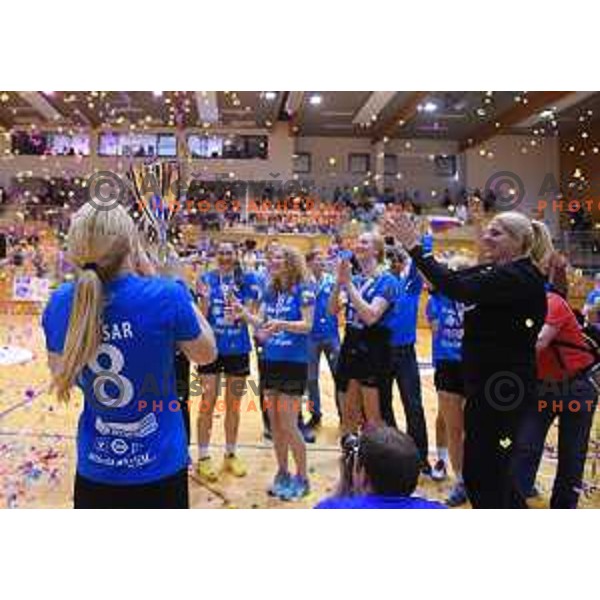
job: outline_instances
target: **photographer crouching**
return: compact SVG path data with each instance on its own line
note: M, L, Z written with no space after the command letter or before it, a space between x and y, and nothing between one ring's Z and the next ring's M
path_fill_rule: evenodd
M435 509L447 507L437 502L414 496L420 471L420 458L414 442L410 436L391 427L378 428L366 430L359 436L346 436L343 443L343 455L341 459L341 476L336 495L321 501L314 507L318 509Z

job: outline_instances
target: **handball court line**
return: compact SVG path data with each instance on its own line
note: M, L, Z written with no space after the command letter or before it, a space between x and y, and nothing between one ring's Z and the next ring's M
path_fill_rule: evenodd
M42 394L48 391L51 385L47 384L41 388L26 396L23 400L19 401L0 412L0 420L14 411L24 407L32 404L34 400Z

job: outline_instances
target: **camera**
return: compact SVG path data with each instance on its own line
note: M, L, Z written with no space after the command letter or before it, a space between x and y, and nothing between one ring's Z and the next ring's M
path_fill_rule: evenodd
M354 471L359 449L360 441L358 436L351 434L346 434L341 440L342 455L340 473L340 479L338 487L338 495L345 496L351 496L354 492Z

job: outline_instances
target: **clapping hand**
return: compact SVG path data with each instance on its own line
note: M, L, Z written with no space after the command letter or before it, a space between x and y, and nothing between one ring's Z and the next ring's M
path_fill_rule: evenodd
M279 320L270 320L262 327L262 331L269 337L283 331L286 322Z
M337 272L337 281L340 286L347 285L351 281L352 273L352 267L351 263L347 260L341 260L338 265Z
M420 240L420 235L409 214L405 212L401 212L395 217L388 217L384 219L384 231L389 234L394 236L405 248L407 250L411 250L419 244Z

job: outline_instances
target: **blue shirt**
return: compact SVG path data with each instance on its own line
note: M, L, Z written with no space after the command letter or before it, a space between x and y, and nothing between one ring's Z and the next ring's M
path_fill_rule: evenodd
M593 307L595 303L600 301L600 289L593 289L588 295L586 299L585 304L591 307Z
M432 294L429 299L426 310L428 321L437 323L432 338L432 352L434 366L440 361L462 361L462 341L464 330L464 305L439 294Z
M277 292L271 288L267 289L264 299L264 313L267 320L302 321L302 308L314 305L314 292L307 286L297 285L289 292ZM265 339L263 350L264 360L276 362L289 362L308 363L308 334L295 333L287 331L281 331Z
M371 303L375 298L379 297L387 300L388 306L377 324L385 327L391 329L394 306L397 301L399 293L398 283L395 277L388 272L384 271L370 278L361 274L353 276L352 280L355 286L359 291L361 296L366 302ZM352 327L356 329L362 329L366 326L353 306L349 298L346 308L346 322L348 327Z
M311 339L315 341L334 340L339 340L339 325L337 316L329 313L328 306L332 291L335 285L335 278L329 274L324 274L319 281L315 281L313 285L315 296L315 304L313 328L311 334Z
M77 433L77 471L84 477L97 482L109 484L138 484L152 482L173 475L187 465L188 455L182 416L175 406L177 399L174 360L177 342L193 340L201 333L189 291L181 284L162 278L143 278L132 274L121 277L104 286L105 299L101 343L95 358L83 368L77 382L83 393L84 402ZM59 354L63 352L75 290L75 283L63 284L52 296L44 312L42 321L48 351ZM120 390L109 378L119 381Z
M411 261L408 273L398 276L393 276L398 280L399 293L399 297L394 309L392 317L392 334L391 343L392 347L415 344L418 318L418 314L420 298L423 288L423 280L418 271L415 262Z
M364 496L340 497L336 497L328 498L319 502L314 508L317 509L443 509L447 507L440 503L422 498L413 496L399 497L392 497L373 495L362 495Z
M240 302L245 304L252 300L258 300L261 294L259 282L252 273L245 273L237 279L232 275L223 277L216 271L211 271L201 277L202 282L209 287L208 310L208 321L212 328L216 338L218 354L224 356L247 354L251 351L251 344L247 325L243 320L228 321L225 317L225 301L228 294L234 295Z
M408 273L396 277L399 284L399 298L392 317L392 332L391 343L392 347L396 347L415 344L417 327L420 298L423 288L423 280L414 262L411 261ZM428 253L433 250L433 235L425 234L421 240L423 252Z

